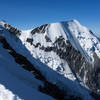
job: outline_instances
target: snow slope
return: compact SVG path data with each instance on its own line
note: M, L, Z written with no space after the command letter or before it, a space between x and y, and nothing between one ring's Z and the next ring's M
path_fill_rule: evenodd
M25 70L24 71L22 67L21 69L21 66L14 61L13 57L9 54L8 53L2 46L1 42L0 45L0 100L34 100L32 99L37 100L54 100L53 98L49 97L49 96L42 93L37 90L40 85L41 85L42 87L43 83L35 78L32 73L29 72ZM28 92L29 91L31 92Z

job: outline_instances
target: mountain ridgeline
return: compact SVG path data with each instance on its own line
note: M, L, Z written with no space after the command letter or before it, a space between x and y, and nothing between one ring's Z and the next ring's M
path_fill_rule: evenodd
M33 73L33 75L37 76L39 80L43 82L45 87L39 86L39 91L48 95L58 100L82 100L80 99L87 100L93 100L91 99L99 100L100 98L100 40L94 35L92 31L87 28L83 26L76 20L72 20L70 21L56 23L46 24L31 30L20 30L16 28L15 28L3 21L0 21L0 42L2 43L6 43L4 42L5 40L7 45L12 47L8 48L10 52L9 52L13 57L15 56L14 60L19 59L17 63L21 64L22 67L26 70ZM72 93L76 92L76 94L75 95ZM26 64L24 62L25 60ZM83 92L86 91L86 93ZM70 85L68 84L71 83ZM73 90L71 89L74 88ZM77 96L80 95L82 96Z

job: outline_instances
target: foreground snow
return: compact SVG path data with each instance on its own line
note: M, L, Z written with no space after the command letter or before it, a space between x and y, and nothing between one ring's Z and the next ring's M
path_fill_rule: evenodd
M45 100L54 100L54 99L44 94L40 93L37 89L39 85L43 85L43 83L34 78L32 74L27 71L25 71L25 70L21 68L21 66L17 64L11 56L3 49L1 43L0 45L0 100L42 100L40 99Z

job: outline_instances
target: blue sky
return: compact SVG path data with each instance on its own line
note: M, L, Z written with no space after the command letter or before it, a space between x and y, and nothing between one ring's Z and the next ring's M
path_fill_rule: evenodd
M100 27L99 29L100 23L100 0L0 0L0 17L1 21L2 19L8 22L8 23L13 25L21 29L30 29L37 26L47 23L57 22L61 21L65 21L73 19L76 19L82 24L93 30L95 32L100 34Z

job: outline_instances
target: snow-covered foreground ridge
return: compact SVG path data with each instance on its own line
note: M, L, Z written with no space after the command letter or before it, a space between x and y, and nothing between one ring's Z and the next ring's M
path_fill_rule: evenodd
M92 31L81 25L80 24L77 20L72 20L70 21L57 23L47 24L41 26L31 30L25 30L27 31L17 29L15 28L3 21L0 21L0 50L1 54L0 59L0 65L2 65L0 69L2 76L1 74L0 80L1 88L4 90L0 92L3 95L0 95L1 99L0 100L5 100L5 98L7 98L6 100L34 100L41 100L41 98L43 98L42 100L53 100L53 98L59 100L66 100L66 98L70 98L67 100L73 100L73 98L76 100L92 100L92 97L90 95L91 91L99 95L100 93L100 86L99 77L100 71L99 67L100 47L100 42L98 38L92 33ZM61 91L62 89L62 96L57 96ZM59 92L54 92L55 89L55 91L59 90ZM52 91L48 90L52 88ZM7 95L10 94L10 96ZM7 91L6 89L7 86Z

